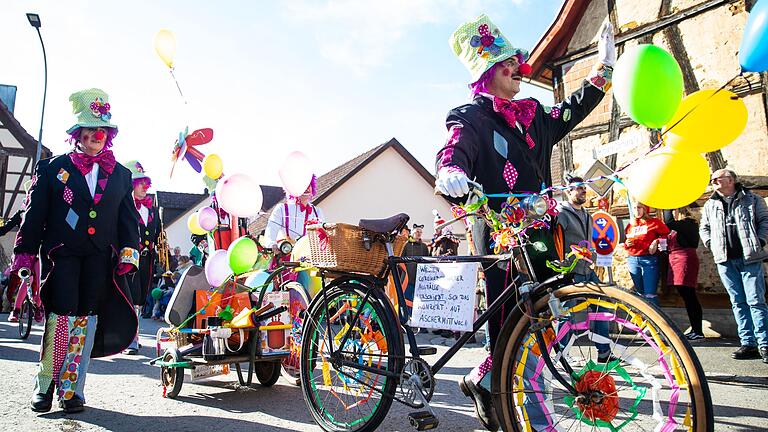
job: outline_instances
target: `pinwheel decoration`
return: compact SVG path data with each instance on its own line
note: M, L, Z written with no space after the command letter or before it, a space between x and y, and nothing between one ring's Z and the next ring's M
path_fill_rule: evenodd
M170 176L172 176L176 164L179 159L185 159L196 172L200 173L202 170L202 162L205 156L201 151L194 147L209 143L213 137L213 130L210 128L197 129L190 134L187 127L183 132L179 132L179 139L175 142L172 154L172 161L173 163Z

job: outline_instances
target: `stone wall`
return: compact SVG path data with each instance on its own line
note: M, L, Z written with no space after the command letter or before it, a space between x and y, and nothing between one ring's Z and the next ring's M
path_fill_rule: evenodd
M748 15L744 9L744 1L724 5L681 22L677 25L696 83L700 89L717 89L740 71L737 51ZM743 96L750 116L744 134L721 152L728 166L742 176L750 176L755 179L762 195L766 195L768 188L768 125L766 121L765 91ZM563 167L563 171L586 172L593 163L592 149L609 142L608 132L585 134L584 129L598 125L607 126L611 118L612 92L609 92L600 104L571 135L573 166ZM616 2L619 31L624 32L657 21L662 0L624 0ZM605 1L591 1L568 46L568 54L596 43L602 23L606 21L608 13ZM698 288L700 293L719 298L718 304L727 304L727 299L709 251L701 245L698 252L701 263ZM597 60L596 55L563 64L561 68L564 93L566 97L579 87ZM620 247L615 254L615 279L621 286L632 286L625 264L626 254ZM624 193L612 193L611 213L620 218L627 215L626 201ZM642 145L616 156L617 167L641 157L649 148ZM670 13L674 14L703 3L705 0L672 0ZM645 42L650 42L670 50L670 45L662 28L647 37ZM620 131L620 135L639 132L648 136L648 131L643 127L631 124ZM754 85L760 86L759 76L751 73L748 77ZM636 39L625 42L624 49L640 43ZM698 201L702 204L712 192L708 190ZM590 203L596 208L597 197L592 194ZM744 85L743 79L735 84Z

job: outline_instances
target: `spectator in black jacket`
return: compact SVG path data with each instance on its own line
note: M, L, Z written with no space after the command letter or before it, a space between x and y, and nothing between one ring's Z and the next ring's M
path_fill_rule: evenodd
M702 326L702 308L695 292L698 280L699 260L696 252L699 242L698 222L692 217L689 206L672 211L664 210L664 221L671 231L668 237L669 267L667 282L667 286L674 286L684 301L691 325L691 331L684 336L691 341L699 340L704 338Z

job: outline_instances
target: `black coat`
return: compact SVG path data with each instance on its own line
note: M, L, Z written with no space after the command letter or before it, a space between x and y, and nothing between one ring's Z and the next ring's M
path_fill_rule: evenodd
M155 263L157 259L156 246L160 230L160 222L158 208L152 207L149 212L148 223L144 224L137 210L136 213L138 221L140 261L138 271L134 274L127 276L134 305L144 305L149 292L155 271Z
M67 154L38 161L36 169L37 178L30 192L30 202L18 234L14 251L37 255L40 247L45 254L53 247L60 245L74 252L88 249L87 244L91 244L102 252L114 247L118 252L124 248L138 249L138 216L133 205L131 175L128 169L118 163L108 178L104 169L99 169L99 182L106 178L106 186L97 204L91 195L85 178L74 165Z
M581 87L565 100L553 107L544 107L534 99L530 99L535 105L535 112L528 126L521 125L523 130L510 126L502 116L494 111L493 103L489 98L477 95L471 103L455 108L449 112L446 122L449 138L443 148L437 153L436 170L449 166L459 167L469 178L481 184L486 194L538 192L552 184L550 163L554 146L582 121L599 103L605 92L585 80ZM547 246L549 252L541 253L529 250L537 276L542 280L553 273L545 265L547 260L557 259L551 232L547 230L529 230L527 234L532 242L541 241ZM492 252L488 247L490 241L488 233L479 231L474 239L476 249L480 254ZM517 175L512 188L504 176L505 165L510 163ZM489 198L489 206L496 211L500 210L505 198Z
M99 197L98 202L92 197L85 178L74 165L67 154L56 157L39 161L36 168L36 176L29 194L29 203L17 235L14 253L29 253L51 261L49 253L53 247L72 255L83 255L92 254L94 250L112 256L110 273L116 269L120 251L137 252L139 243L137 214L133 203L131 175L130 170L117 163L112 173L108 174L100 168L96 193ZM99 357L116 353L128 346L136 334L137 320L131 301L130 293L126 286L114 281L122 279L112 277L113 282L104 288L104 294L97 312L99 317L92 357ZM46 286L44 281L41 289L42 299L46 299ZM72 290L78 290L77 282L73 281ZM42 274L40 280L45 281L48 274ZM51 272L57 271L53 264Z
M513 187L512 192L539 192L543 186L552 186L551 169L550 165L553 147L584 119L599 103L604 95L603 91L585 81L581 87L564 101L554 107L545 107L533 98L537 108L531 124L523 131L509 126L504 118L495 112L491 100L478 94L471 103L452 109L447 116L446 129L461 128L457 139L449 139L437 155L437 170L445 166L455 166L463 170L469 178L483 185L485 193L506 193L511 189L503 177L504 166L508 160L519 174ZM489 206L498 212L504 198L491 198Z

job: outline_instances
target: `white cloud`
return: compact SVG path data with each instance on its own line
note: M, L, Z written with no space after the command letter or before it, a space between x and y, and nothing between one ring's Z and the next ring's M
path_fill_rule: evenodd
M493 4L500 0L391 0L385 1L331 0L321 3L309 0L295 0L284 4L287 17L307 26L317 43L319 51L323 56L359 75L366 75L371 69L388 65L388 59L399 44L407 43L408 31L427 24L435 24L448 20L455 21L457 25L463 20L477 15L484 10L493 10ZM531 0L505 0L505 4L523 5Z

